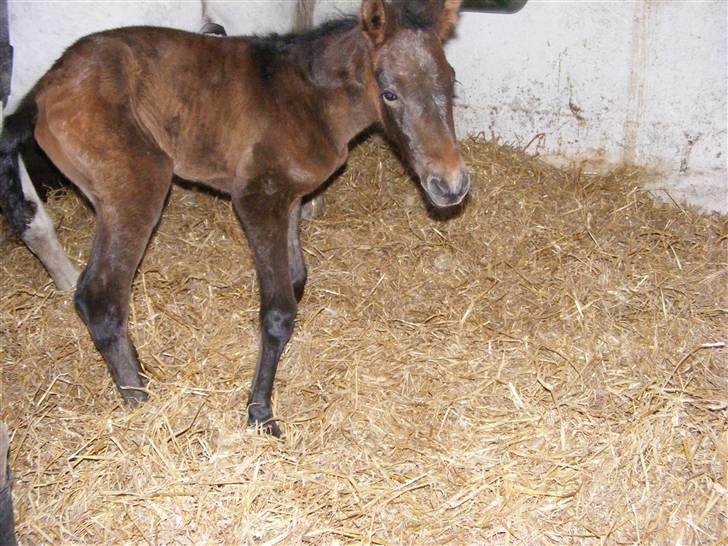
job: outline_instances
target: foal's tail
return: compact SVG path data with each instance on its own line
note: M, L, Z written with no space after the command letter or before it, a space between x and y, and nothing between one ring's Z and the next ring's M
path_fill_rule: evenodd
M21 238L36 214L36 204L26 199L23 192L19 166L19 154L34 142L34 130L37 119L37 107L32 96L28 96L21 104L17 111L4 119L2 131L0 138L0 207L15 234Z

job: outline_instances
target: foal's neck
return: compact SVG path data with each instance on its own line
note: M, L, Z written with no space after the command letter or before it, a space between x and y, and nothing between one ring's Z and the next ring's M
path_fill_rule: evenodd
M374 78L370 48L361 30L358 25L353 28L319 38L317 46L311 49L310 77L323 95L324 112L322 113L330 129L332 137L340 147L344 147L357 135L372 125L380 121L380 116L376 100L378 96L376 83Z

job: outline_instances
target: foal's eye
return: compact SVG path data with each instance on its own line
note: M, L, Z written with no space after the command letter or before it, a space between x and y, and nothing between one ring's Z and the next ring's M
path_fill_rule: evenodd
M382 98L387 102L394 102L398 100L398 96L394 93L390 91L384 91L382 94Z

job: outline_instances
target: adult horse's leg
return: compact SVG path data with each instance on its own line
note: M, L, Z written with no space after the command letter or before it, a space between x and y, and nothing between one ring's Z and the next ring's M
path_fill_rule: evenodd
M113 181L103 187L109 189L96 200L97 228L89 261L79 280L75 298L75 304L79 314L87 326L95 345L106 361L115 384L126 402L144 401L148 396L142 389L146 382L142 377L137 353L128 333L129 301L132 281L153 230L158 221L171 184L172 170L170 160L161 156L147 157L136 162L137 172L116 172Z
M289 258L289 224L294 211L299 205L298 201L293 201L282 191L272 196L260 193L249 187L247 194L233 198L233 203L254 253L260 296L260 320L261 342L248 404L248 418L250 424L259 424L268 432L277 437L282 433L272 417L271 398L276 369L282 352L292 333L297 306L293 288Z
M27 225L22 233L21 237L29 249L37 256L48 272L59 290L63 291L72 289L76 284L79 274L76 268L69 259L57 238L54 226L43 205L29 176L23 160L19 158L18 163L20 180L23 194L26 200L34 204L35 210L32 221Z
M299 303L302 297L307 278L307 271L300 243L301 202L298 199L294 204L289 216L288 231L289 264L290 270L290 276L296 301Z
M0 206L11 228L15 233L41 261L60 290L68 290L74 286L79 273L66 255L57 238L53 224L47 213L26 169L23 157L35 147L33 134L36 114L33 105L25 102L16 113L3 120L1 112L0 119L4 124L0 140Z

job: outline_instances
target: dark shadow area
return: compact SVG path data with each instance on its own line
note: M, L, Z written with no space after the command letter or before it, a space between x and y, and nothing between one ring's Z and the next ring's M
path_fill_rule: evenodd
M467 11L510 14L518 12L524 7L528 0L464 0L461 7L461 11Z

